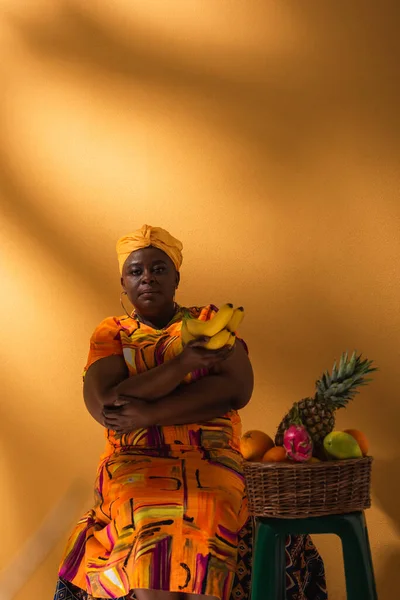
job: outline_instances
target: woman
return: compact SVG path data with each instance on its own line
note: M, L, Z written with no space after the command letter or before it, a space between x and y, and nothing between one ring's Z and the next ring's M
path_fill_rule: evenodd
M245 492L241 456L239 450L240 420L237 411L249 402L253 387L253 373L244 343L237 340L233 347L212 351L205 348L206 339L191 342L183 348L180 335L182 318L211 319L216 310L212 305L189 309L178 306L173 300L180 281L179 271L182 261L182 244L163 229L146 226L118 241L117 250L123 291L134 307L132 314L119 318L108 318L97 327L92 337L84 379L84 396L87 410L106 430L106 449L100 460L95 488L96 504L80 521L70 538L60 569L60 578L55 598L135 598L139 600L196 600L207 599L230 600L234 579L238 577L238 536L247 519Z

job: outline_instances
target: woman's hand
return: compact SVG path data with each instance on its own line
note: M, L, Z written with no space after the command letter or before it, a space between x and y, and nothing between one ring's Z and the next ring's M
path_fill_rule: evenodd
M113 406L105 406L102 412L103 420L103 425L107 428L115 431L119 434L127 433L135 429L148 427L150 425L149 418L149 411L151 407L147 402L140 399L130 398L129 401L123 401Z
M210 338L202 337L187 343L178 358L180 362L184 365L188 372L203 368L210 369L220 362L225 360L232 354L234 346L224 346L218 350L210 350L205 347L205 345Z

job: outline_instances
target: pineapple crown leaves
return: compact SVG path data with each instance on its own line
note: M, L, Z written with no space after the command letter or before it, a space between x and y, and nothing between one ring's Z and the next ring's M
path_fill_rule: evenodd
M372 368L373 360L363 359L355 350L349 360L348 351L341 355L338 368L335 360L331 375L327 370L316 383L316 398L323 400L336 408L345 407L350 400L359 392L356 388L366 384L372 380L364 375L379 370L375 367Z
M297 402L295 402L289 412L289 417L290 425L295 425L304 426L303 422L300 415L299 406Z

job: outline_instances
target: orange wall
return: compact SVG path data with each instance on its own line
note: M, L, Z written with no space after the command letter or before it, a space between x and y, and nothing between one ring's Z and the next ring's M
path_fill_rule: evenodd
M381 600L392 599L393 569L400 567L399 457L400 449L398 396L400 347L399 281L400 247L398 80L399 39L395 16L396 2L294 0L208 3L184 0L99 3L71 0L25 2L1 0L0 11L0 75L0 182L2 379L0 476L2 527L0 564L9 565L8 586L15 590L25 581L15 600L51 598L65 535L77 516L89 506L97 457L103 446L101 430L85 412L81 397L81 374L92 329L103 317L119 312L119 283L114 247L117 237L146 222L166 227L186 244L179 299L182 303L233 302L248 309L242 331L250 347L256 378L254 399L243 412L244 428L262 427L272 434L290 403L313 391L315 378L344 350L356 348L377 362L381 370L348 410L338 414L338 427L357 427L368 433L375 458L372 508L368 518ZM338 542L325 537L318 542L325 555L332 600L345 598ZM39 537L35 552L52 546L51 553L30 575L23 545L53 508L56 512ZM56 504L66 495L67 509Z

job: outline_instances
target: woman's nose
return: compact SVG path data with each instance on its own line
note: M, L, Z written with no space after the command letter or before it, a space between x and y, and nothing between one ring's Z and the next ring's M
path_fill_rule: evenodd
M142 276L142 283L146 283L153 282L154 280L154 275L151 270L144 270Z

